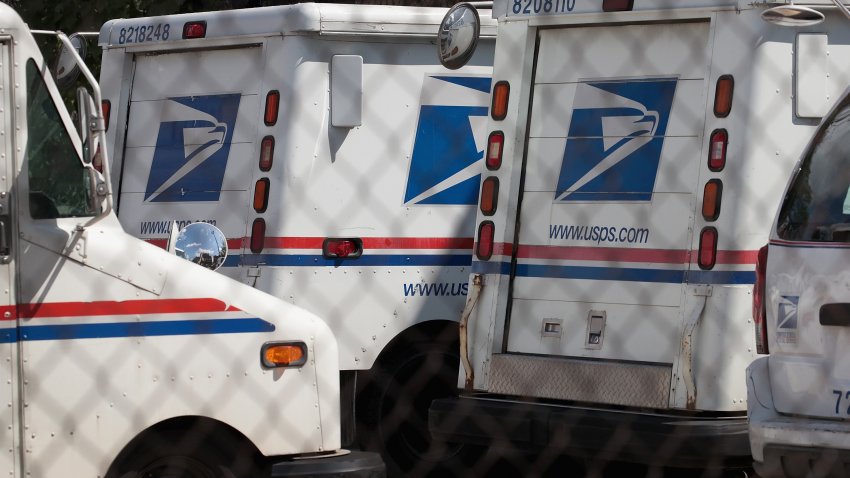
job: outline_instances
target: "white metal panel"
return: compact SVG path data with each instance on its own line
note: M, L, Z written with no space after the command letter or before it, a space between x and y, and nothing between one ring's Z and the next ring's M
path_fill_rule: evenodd
M599 302L592 302L555 300L544 302L533 300L515 300L513 313L518 314L520 320L511 320L508 352L554 355L566 355L587 358L652 362L672 364L678 351L680 313L677 302L674 307L645 306L633 307L619 303L604 303L605 297L599 297ZM588 312L592 310L604 310L607 314L602 348L597 350L586 348ZM543 321L562 319L562 336L556 338L541 336ZM632 314L647 317L648 321L635 321L631 319ZM599 283L597 288L602 291L611 284Z
M642 25L628 25L611 28L606 26L544 30L540 32L540 48L535 83L570 83L586 79L613 78L626 78L675 75L683 79L703 79L705 70L709 63L707 44L709 23L681 23L676 24Z
M522 216L523 226L522 245L560 245L678 250L686 250L690 235L688 228L693 219L692 195L684 193L654 193L652 202L577 202L565 204L553 204L551 193L526 192ZM577 232L573 233L562 228L558 231L558 226L578 226L616 228L614 236L607 234L592 239ZM622 229L635 229L643 232L624 236L619 235Z
M516 305L517 299L526 299L544 307L547 301L556 301L566 299L587 302L612 303L629 305L636 317L640 317L637 311L643 306L655 306L678 307L681 300L681 285L665 283L642 284L636 281L610 280L556 279L547 277L525 277L515 281L513 297ZM576 271L583 269L589 272L605 273L611 276L633 274L647 275L651 273L659 274L668 274L676 278L684 276L672 269L662 269L652 264L631 264L627 267L603 263L582 261L567 263L561 266ZM524 320L521 315L513 315L512 319ZM565 290L569 290L569 297L565 295ZM651 288L652 294L646 292Z
M696 408L703 410L740 410L744 408L746 396L746 385L743 380L739 380L741 373L751 361L757 357L751 320L752 298L752 288L748 286L742 287L720 285L714 284L712 288L711 296L707 298L703 316L696 332L693 345L694 357L694 374L697 391ZM689 310L690 302L701 299L691 296L686 299L684 310ZM676 391L683 392L684 387L680 386Z
M469 267L423 266L392 267L358 266L354 262L335 269L328 267L264 267L258 279L247 278L254 286L307 309L325 319L339 341L339 353L340 369L356 369L370 368L388 342L413 324L429 320L457 321L462 309L468 290ZM366 251L367 255L400 253L396 251ZM305 251L286 251L291 254L300 252L320 256L320 250ZM445 254L445 251L420 251L426 254ZM410 259L416 261L416 256L411 254Z
M797 117L816 118L823 116L831 106L828 97L828 38L826 34L820 33L799 33L797 37L795 52L795 102Z
M263 50L259 45L245 48L206 50L188 52L170 53L141 54L136 56L136 70L133 81L132 101L160 100L167 98L195 95L202 93L210 94L238 91L254 93L258 91L263 72L262 54Z
M252 202L248 189L239 191L222 191L219 202L181 202L169 203L167 207L158 202L144 202L142 193L122 192L120 201L126 209L122 213L120 220L125 231L144 240L160 239L167 240L171 223L176 221L179 229L192 222L207 222L221 229L228 239L240 239L246 234L246 212ZM230 204L234 206L228 214L222 214L221 204Z

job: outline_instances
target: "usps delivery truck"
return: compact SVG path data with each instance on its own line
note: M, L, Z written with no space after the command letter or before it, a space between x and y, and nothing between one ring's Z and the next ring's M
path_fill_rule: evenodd
M457 371L457 322L467 292L474 218L485 137L495 21L484 22L480 47L462 74L440 66L432 41L446 9L357 5L302 4L298 5L108 21L101 29L99 42L103 50L101 77L108 116L107 142L112 158L118 215L126 231L154 244L162 246L173 224L209 222L224 230L232 250L220 272L326 317L339 342L345 417L353 417L355 386L357 429L363 445L383 452L389 466L409 472L423 458L432 467L454 452L435 453L427 429L427 408L432 398L454 394Z
M381 476L383 466L378 455L344 455L340 449L338 349L330 327L311 313L189 262L125 233L114 212L107 164L96 172L92 155L86 153L30 30L11 8L0 3L0 308L2 423L0 469L6 477L45 477L284 476L311 466L319 475ZM103 119L91 98L82 94L87 138L105 140ZM77 54L72 54L90 82L97 103L101 98L96 82ZM58 34L71 52L72 42Z
M461 321L461 397L435 401L430 414L431 432L448 440L504 441L574 454L677 466L724 466L734 462L749 463L745 369L756 355L750 306L758 248L767 241L772 216L796 160L820 118L849 82L850 29L830 0L774 5L742 0L564 0L496 0L492 12L498 23L485 167L482 177L468 305ZM443 59L457 66L463 38L446 26L439 37ZM458 7L446 20L465 28L468 7ZM774 23L806 23L809 16L822 19L821 24L788 29Z

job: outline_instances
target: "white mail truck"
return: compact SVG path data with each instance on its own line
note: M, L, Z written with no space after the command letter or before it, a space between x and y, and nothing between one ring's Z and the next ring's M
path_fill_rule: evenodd
M11 8L0 3L0 306L0 389L3 395L0 470L9 477L45 477L286 476L309 468L315 475L382 476L383 466L377 454L346 454L340 450L338 349L330 327L311 313L189 262L125 233L114 212L107 162L97 171L92 147L85 150L29 28ZM86 138L105 140L103 118L90 97L81 94ZM97 102L101 97L96 82L77 55L72 54L88 79ZM72 52L69 38L55 32L39 32L56 34ZM204 251L211 258L222 253L221 247ZM198 249L187 243L183 255Z
M303 307L326 319L338 340L346 442L351 437L356 402L357 433L363 445L383 452L388 465L407 472L424 459L429 467L455 455L453 449L435 452L427 428L427 409L432 398L454 394L458 364L457 323L466 296L472 244L473 221L483 160L495 21L484 22L480 47L462 74L441 67L432 42L446 9L358 5L301 4L288 6L114 20L103 25L98 42L103 49L101 78L108 115L107 134L119 220L128 233L162 246L172 226L205 221L223 229L233 251L219 271L263 291Z
M767 241L773 214L796 161L818 121L850 81L850 28L830 0L764 3L747 0L495 0L492 12L498 23L485 169L482 175L468 304L461 322L462 396L433 402L430 417L431 431L447 440L502 441L566 453L674 466L721 466L750 463L745 368L756 356L751 301L758 249ZM438 39L449 62L462 55L462 38L444 27ZM446 24L464 17L460 6Z

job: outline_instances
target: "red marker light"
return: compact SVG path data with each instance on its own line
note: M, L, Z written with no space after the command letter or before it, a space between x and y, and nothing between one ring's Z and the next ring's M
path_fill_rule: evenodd
M268 178L261 178L256 182L255 187L253 203L253 207L257 213L262 213L266 211L268 204L270 182Z
M716 260L717 242L718 236L717 229L713 227L706 227L701 231L698 255L698 264L701 269L710 269L714 267Z
M721 181L718 179L711 179L705 184L704 189L702 209L702 215L706 221L714 221L719 217L723 186Z
M495 84L492 95L491 115L494 120L503 120L507 115L508 102L510 89L509 83L506 81L500 81Z
M322 251L325 258L330 259L355 259L361 256L363 252L363 244L361 239L357 238L326 238L323 243Z
M729 115L732 106L734 85L734 80L732 75L723 75L718 78L716 88L714 106L714 113L716 117L723 118Z
M628 11L632 10L633 6L633 0L603 0L603 12L609 12Z
M264 247L266 226L265 222L262 218L258 218L253 221L251 232L250 248L253 253L261 253Z
M481 188L480 211L486 216L491 216L495 213L497 206L497 201L499 186L498 178L492 177L493 176L486 178L482 184Z
M479 260L489 260L492 256L494 247L494 231L495 229L493 221L485 221L480 224L478 232L478 241L476 245L476 255Z
M278 117L280 95L277 90L272 90L267 94L265 106L264 119L265 126L271 126L275 125Z
M110 115L111 111L111 102L108 100L102 100L102 113L104 118L104 122L106 130L108 131Z
M182 39L189 39L204 38L206 34L206 21L195 21L193 22L188 22L183 26L183 30Z
M756 274L753 293L753 304L752 313L755 329L755 335L756 349L758 354L769 354L767 331L765 293L765 288L766 270L768 254L768 246L763 246L758 253L756 267Z

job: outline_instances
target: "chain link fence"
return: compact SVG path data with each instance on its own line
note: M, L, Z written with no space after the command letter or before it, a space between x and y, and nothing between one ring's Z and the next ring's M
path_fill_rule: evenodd
M339 345L335 351L323 326L288 328L285 309L274 326L286 341L307 333L311 361L305 370L263 370L257 362L261 331L156 333L144 325L118 345L99 343L105 339L22 342L20 359L41 357L19 370L60 368L20 387L22 416L41 420L15 437L32 476L58 476L54 463L73 463L101 474L116 460L108 476L264 476L278 468L262 455L277 448L316 453L340 433L343 447L381 452L390 476L608 476L685 477L752 476L750 454L728 443L746 443L747 367L757 355L751 304L757 252L768 240L771 223L795 163L828 107L850 82L843 60L850 56L850 28L833 9L821 26L790 30L760 21L760 7L589 15L563 24L544 19L533 29L510 27L497 42L486 31L471 64L455 72L440 68L435 49L437 13L392 13L388 3L323 10L321 33L309 30L239 39L247 30L284 29L296 23L281 9L249 17L158 17L115 24L100 67L104 98L111 102L108 139L118 216L125 231L161 247L174 223L210 222L225 232L231 251L219 273L303 308L325 321ZM254 293L213 281L180 286L222 303L189 314L265 318L275 313ZM162 24L205 19L209 42L165 47ZM115 283L64 266L58 258L38 275L46 280L73 273L84 287L117 287L124 296L142 285ZM510 83L507 119L490 119L491 89L498 80ZM480 213L481 181L498 177L492 216ZM492 130L504 133L502 166L485 165ZM480 259L479 224L494 223L493 257ZM27 303L55 297L31 280L21 288ZM161 41L120 42L142 25L155 35L158 24ZM340 387L340 431L330 402L315 396ZM479 297L465 332L457 324L471 296ZM461 394L448 413L434 415L432 403ZM724 77L732 78L728 112L719 91ZM122 443L99 443L96 436L134 437ZM340 375L319 371L339 358ZM714 433L738 434L723 444L710 439ZM155 313L154 322L170 320L171 309ZM485 279L480 292L469 280L477 273Z

